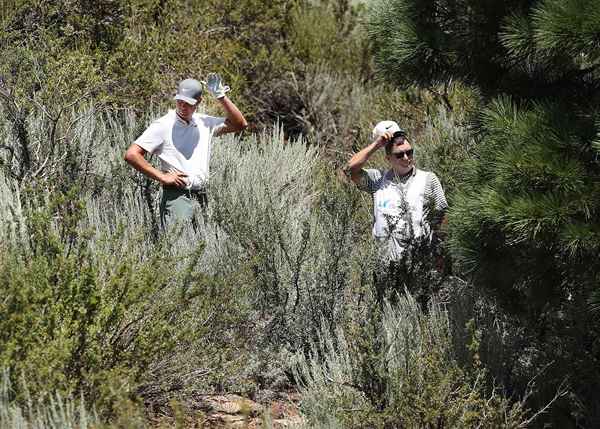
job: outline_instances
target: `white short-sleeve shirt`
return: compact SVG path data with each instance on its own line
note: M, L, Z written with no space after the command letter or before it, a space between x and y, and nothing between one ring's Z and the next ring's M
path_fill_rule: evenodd
M134 143L138 145L148 152L157 155L161 162L161 169L166 172L175 170L188 174L188 188L197 189L204 187L209 177L209 165L211 150L211 142L214 133L225 125L225 118L209 116L204 114L194 113L188 124L176 115L175 110L170 110L166 115L154 121Z

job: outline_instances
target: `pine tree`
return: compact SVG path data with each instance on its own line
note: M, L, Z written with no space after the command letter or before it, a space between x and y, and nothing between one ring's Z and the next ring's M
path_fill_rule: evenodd
M450 211L450 247L463 272L500 299L506 310L516 315L546 346L547 360L555 359L572 378L574 392L585 408L585 425L596 426L600 423L600 412L591 391L600 387L600 359L598 311L600 282L600 0L519 0L497 1L459 0L379 0L372 9L368 26L375 49L377 67L387 79L401 86L412 82L430 88L456 79L479 87L487 103L477 125L479 143L471 160L464 165L462 185L453 198L454 204ZM575 421L574 416L559 427L567 427Z

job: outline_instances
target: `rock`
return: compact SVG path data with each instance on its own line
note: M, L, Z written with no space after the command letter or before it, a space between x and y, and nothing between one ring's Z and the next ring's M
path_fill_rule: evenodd
M202 410L208 413L223 413L232 415L237 414L254 417L260 415L263 411L263 407L252 400L236 395L216 395L214 396L205 396L201 397L198 406Z
M273 429L284 429L296 427L302 424L305 421L299 416L294 416L286 418L273 420Z
M258 403L238 395L228 394L226 395L205 395L198 397L194 404L194 408L202 410L205 414L202 420L201 427L214 429L229 428L260 429L264 427L265 419L269 421L273 429L288 429L296 427L303 422L297 408L297 397L285 394L282 399L269 401L265 407Z
M222 413L215 413L209 415L206 420L206 426L211 427L243 428L248 428L250 424L251 418L247 416L239 415L234 415Z

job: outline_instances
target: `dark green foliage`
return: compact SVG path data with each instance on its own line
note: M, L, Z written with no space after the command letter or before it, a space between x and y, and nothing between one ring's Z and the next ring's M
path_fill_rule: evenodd
M385 79L400 85L404 85L415 82L425 87L434 87L439 84L446 84L455 79L478 85L485 90L495 87L499 84L499 80L506 72L507 67L498 36L506 16L530 4L530 0L495 1L463 0L459 1L435 0L416 1L406 0L378 0L373 3L368 23L368 30L374 45L376 63Z
M543 308L547 302L559 302L574 294L585 296L595 282L593 275L574 292L566 279L577 279L588 270L587 265L598 251L600 243L596 221L599 215L600 203L599 168L591 161L593 157L583 143L593 135L594 129L576 116L569 115L557 105L537 105L518 107L509 99L500 99L485 110L482 126L487 131L478 151L478 158L467 165L465 181L454 214L456 228L453 241L456 254L468 270L474 270L486 277L485 283L500 290L508 300L513 290L516 294L511 304L513 309L521 308L525 313ZM506 276L497 276L493 274L500 265L506 268ZM519 293L515 283L526 282L528 286Z
M594 369L600 356L594 343L599 327L587 304L599 286L597 254L600 250L600 176L589 149L584 143L595 130L578 116L567 113L556 104L538 104L518 107L509 99L501 99L491 105L484 113L482 124L486 132L477 152L478 158L465 165L465 182L455 199L451 214L451 246L455 257L474 278L497 296L505 309L518 316L531 332L530 347L537 348L533 366L542 367L551 361L554 365L544 374L556 386L561 382L565 372L573 374L573 388L581 398L589 398L589 387L600 382L600 374ZM587 416L592 422L597 417L592 407ZM585 371L585 383L577 382ZM553 415L560 422L563 417Z
M589 96L596 86L589 80L597 75L597 42L600 19L596 1L547 1L517 0L499 2L466 0L460 1L432 0L418 2L409 0L377 0L371 10L368 28L374 44L376 63L383 77L388 81L403 85L415 82L426 87L434 87L439 84L447 84L456 79L478 86L487 96L506 92L520 97L535 98L559 94L563 96Z
M369 25L379 68L390 81L431 86L457 79L477 86L489 102L476 123L477 141L471 159L463 161L461 179L450 212L450 247L462 273L470 275L479 285L495 295L505 310L517 317L527 333L532 367L540 371L547 366L544 377L550 390L556 389L565 376L570 380L575 399L557 404L551 418L561 427L579 424L595 426L600 418L589 389L598 389L600 378L596 363L600 357L595 336L600 326L593 312L599 282L600 222L600 167L597 150L600 79L598 72L600 21L600 3L594 0L481 2L477 1L435 1L384 0L375 3ZM535 400L551 395L546 389ZM505 383L515 386L509 376Z

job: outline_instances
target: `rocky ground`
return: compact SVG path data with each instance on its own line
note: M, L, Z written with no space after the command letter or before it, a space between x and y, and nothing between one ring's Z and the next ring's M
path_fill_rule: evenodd
M154 421L155 427L160 428L173 427L210 429L225 428L242 428L246 429L263 428L283 429L296 427L303 422L298 411L298 395L294 393L279 394L278 399L272 400L265 404L260 404L247 398L232 394L226 395L204 395L197 398L191 406L191 412L185 412L186 416L182 418L172 417L163 417Z

